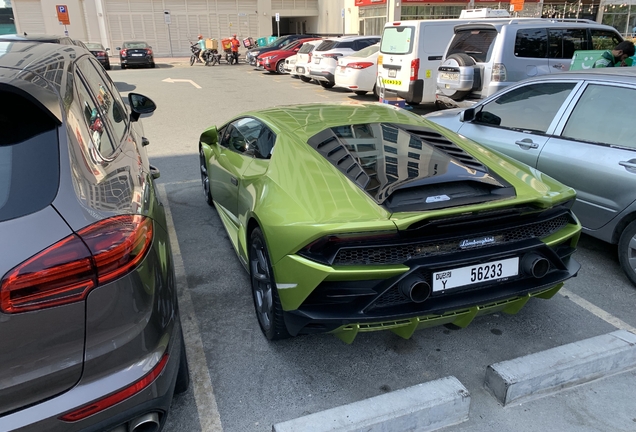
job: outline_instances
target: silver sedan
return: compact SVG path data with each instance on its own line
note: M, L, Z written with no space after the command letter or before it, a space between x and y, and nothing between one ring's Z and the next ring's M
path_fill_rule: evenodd
M481 144L525 163L576 189L577 199L573 209L583 225L585 233L617 246L620 264L631 281L636 285L636 139L636 128L633 111L636 98L636 68L606 68L556 74L529 79L508 87L471 108L440 111L427 114L426 118Z

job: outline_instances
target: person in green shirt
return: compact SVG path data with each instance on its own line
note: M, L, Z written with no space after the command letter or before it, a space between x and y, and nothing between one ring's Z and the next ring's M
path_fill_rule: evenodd
M593 65L594 68L611 67L631 66L631 59L628 58L635 55L635 47L633 42L629 41L623 41L616 45L614 49L605 51L597 61Z

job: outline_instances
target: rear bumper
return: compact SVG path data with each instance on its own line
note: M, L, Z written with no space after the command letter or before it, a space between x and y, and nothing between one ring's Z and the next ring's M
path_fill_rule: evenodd
M144 56L142 57L130 57L122 58L121 60L121 64L129 65L133 65L150 64L155 60L152 56Z
M408 91L398 91L397 93L400 98L404 99L408 103L412 103L419 104L422 100L423 97L424 81L420 79L414 81L410 81Z
M333 83L335 83L335 79L333 73L329 71L310 70L310 77L317 80L322 81L327 81Z

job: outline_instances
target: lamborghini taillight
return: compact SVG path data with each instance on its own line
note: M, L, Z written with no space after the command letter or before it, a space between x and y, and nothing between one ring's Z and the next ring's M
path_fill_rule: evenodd
M153 225L151 219L138 215L123 215L106 219L91 225L59 241L10 270L0 281L0 309L6 313L15 313L41 309L76 302L85 299L90 290L97 286L114 280L134 270L150 248L153 236Z

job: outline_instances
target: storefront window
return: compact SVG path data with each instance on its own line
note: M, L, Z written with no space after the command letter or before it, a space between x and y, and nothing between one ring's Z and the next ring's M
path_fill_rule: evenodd
M434 6L403 6L401 10L401 18L404 20L438 19L444 19L459 18L461 11L467 7L465 6L443 6L438 5Z

